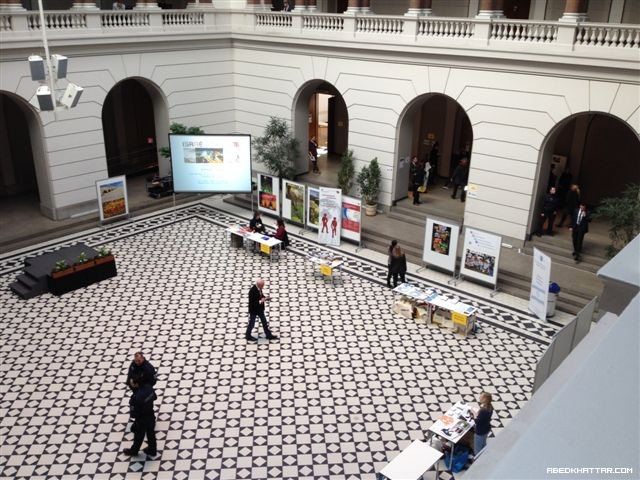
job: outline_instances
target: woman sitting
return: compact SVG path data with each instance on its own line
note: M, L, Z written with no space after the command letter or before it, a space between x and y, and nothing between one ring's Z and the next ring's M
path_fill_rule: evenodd
M282 218L278 218L276 227L277 227L274 237L282 242L282 249L286 249L290 243L288 238L288 234L286 231L285 224Z
M266 227L263 225L260 212L256 211L253 216L251 220L249 225L251 232L262 233L262 234L266 233Z

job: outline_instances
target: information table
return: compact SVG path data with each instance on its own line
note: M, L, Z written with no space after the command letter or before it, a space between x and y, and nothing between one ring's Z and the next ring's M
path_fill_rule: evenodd
M450 442L452 446L449 469L451 469L453 461L455 446L475 425L474 419L471 407L459 401L453 406L432 425L429 429L429 438L432 439L434 435Z
M411 317L415 314L420 318L426 321L427 324L437 324L443 326L449 326L456 331L466 335L473 330L475 325L477 308L452 299L446 295L438 294L435 290L431 289L425 290L408 283L404 283L393 290L394 294L399 295L410 302L411 306Z
M377 476L377 480L412 480L420 478L435 465L436 469L436 478L439 478L438 461L444 454L419 440L415 440L389 463L383 468Z
M251 232L248 227L232 226L225 230L230 234L230 240L231 246L239 248L243 245L247 246L250 244L245 241L248 240L260 245L260 251L268 255L271 262L273 262L274 258L274 253L277 252L277 257L279 260L281 249L282 241L268 235L259 233Z
M336 274L341 273L341 267L345 261L335 257L330 252L318 251L308 253L307 258L314 267L314 273L319 273L321 277L330 279L333 286Z

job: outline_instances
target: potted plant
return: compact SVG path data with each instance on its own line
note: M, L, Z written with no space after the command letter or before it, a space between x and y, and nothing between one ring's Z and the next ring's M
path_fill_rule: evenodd
M66 259L62 259L55 262L55 264L51 274L52 278L56 279L70 274L74 271L73 267L67 263Z
M366 166L361 169L357 177L357 182L360 188L361 196L365 203L365 215L372 216L376 215L377 209L377 201L380 189L381 173L376 157Z
M602 200L594 216L596 218L604 218L608 220L610 225L609 234L611 244L606 247L606 252L609 257L613 257L616 254L637 236L640 232L640 185L636 184L628 184L620 197L610 197Z
M92 260L88 258L85 252L81 252L78 257L78 258L74 264L74 270L77 271L81 271L91 267L95 264Z
M98 253L94 260L95 260L95 264L98 265L112 261L114 261L114 257L111 253L107 248L103 246L98 249Z
M341 190L343 195L348 195L353 185L354 178L355 172L353 160L353 150L348 150L343 153L341 158L341 162L340 169L338 173L338 185Z
M295 161L299 156L299 141L293 137L290 129L285 120L274 117L271 117L264 130L264 136L254 138L252 141L253 154L256 162L264 164L271 175L284 179L294 180L295 175Z

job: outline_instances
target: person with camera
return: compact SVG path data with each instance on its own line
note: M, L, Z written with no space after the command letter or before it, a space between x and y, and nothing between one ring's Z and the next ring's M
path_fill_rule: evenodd
M249 322L246 331L245 338L249 341L253 342L257 341L257 338L252 336L252 331L255 325L256 317L259 317L267 339L270 340L275 340L279 338L270 331L267 320L265 316L265 303L271 299L263 294L263 290L265 283L265 279L258 279L249 292Z

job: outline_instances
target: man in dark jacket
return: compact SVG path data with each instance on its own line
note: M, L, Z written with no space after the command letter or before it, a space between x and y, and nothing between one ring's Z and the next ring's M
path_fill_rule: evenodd
M548 194L545 195L543 199L542 209L540 215L539 224L536 233L540 237L542 234L543 228L545 221L548 221L546 233L552 236L553 234L553 225L559 204L559 200L557 196L555 187L551 187Z
M410 170L410 181L412 190L413 200L413 205L421 204L418 189L423 184L424 178L424 170L420 164L419 164L417 156L413 156L411 161Z
M590 215L584 203L581 203L578 209L575 210L571 221L571 227L573 246L573 256L576 262L580 262L581 260L580 254L582 253L583 241L585 235L588 231L588 224L591 220Z
M458 166L454 172L452 178L454 186L454 190L451 198L456 198L458 189L461 188L461 202L465 202L466 198L466 191L464 187L467 185L469 173L469 163L468 159L463 159Z
M249 292L249 315L250 317L245 336L248 341L257 341L257 338L253 337L251 334L255 324L256 317L259 317L267 339L270 340L275 340L279 338L270 331L264 312L265 308L265 302L270 299L263 294L265 279L258 279Z
M147 383L142 383L139 378L133 377L131 381L133 392L130 400L131 416L135 419L134 424L134 441L132 447L122 451L126 456L134 456L138 455L140 448L146 435L148 446L143 450L148 456L155 457L157 454L157 446L155 432L155 417L153 403L157 397L151 385Z
M151 386L154 386L157 380L156 370L151 363L146 360L142 352L136 352L134 355L134 359L129 366L126 383L132 391L133 389L132 383L135 378L140 384L147 384Z

